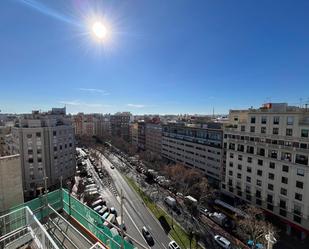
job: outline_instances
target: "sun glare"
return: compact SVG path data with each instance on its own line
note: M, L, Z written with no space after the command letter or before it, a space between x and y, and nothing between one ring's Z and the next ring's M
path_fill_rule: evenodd
M107 35L107 29L101 22L97 21L93 23L92 27L92 31L95 37L99 39L100 40L104 39Z

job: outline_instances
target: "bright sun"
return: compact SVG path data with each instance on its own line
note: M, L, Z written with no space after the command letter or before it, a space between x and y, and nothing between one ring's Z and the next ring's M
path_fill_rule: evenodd
M106 28L101 22L97 21L98 22L94 22L92 26L92 31L96 38L100 39L101 40L105 38L107 34L107 30Z

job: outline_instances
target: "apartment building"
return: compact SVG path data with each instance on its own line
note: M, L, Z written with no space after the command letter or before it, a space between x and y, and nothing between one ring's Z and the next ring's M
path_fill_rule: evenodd
M257 109L242 110L240 111L234 110L230 111L230 116L231 124L225 127L224 132L224 146L226 149L226 172L224 180L222 183L222 191L227 194L238 200L243 200L264 209L268 213L280 218L286 226L286 230L288 234L297 234L303 239L309 232L309 195L305 193L309 188L309 109L290 106L284 103L268 103Z
M7 135L10 134L11 130L11 127L4 126L0 126L0 155L4 155L5 153L5 140Z
M78 113L77 115L73 116L73 123L75 134L80 136L83 135L90 136L94 136L95 134L95 123L94 116L91 114Z
M219 185L221 178L221 170L223 161L222 156L223 151L222 147L223 139L223 132L220 124L212 123L201 125L195 125L177 122L162 124L162 157L178 163L185 164L183 165L201 170L208 178L210 183L215 185Z
M136 122L132 123L130 125L130 134L131 138L130 140L132 145L136 147L137 149L138 145L138 123Z
M127 112L123 112L121 113L117 113L115 114L110 116L111 134L111 135L115 137L119 137L123 139L128 142L130 141L130 124L132 117L131 113Z
M10 155L2 156L0 153L0 212L6 211L10 208L19 204L23 203L24 199L23 195L22 178L21 162L19 154L14 155Z
M161 155L161 150L162 150L161 146L162 140L162 127L160 123L146 123L145 132L145 149L158 155Z
M94 124L95 130L94 132L95 136L102 137L109 137L111 134L110 116L111 115L106 115L96 114L94 116Z
M140 120L139 122L138 120L138 148L139 150L143 150L143 151L145 150L146 142L146 124L144 120Z
M48 188L52 188L60 183L60 179L66 180L74 175L76 165L75 160L75 154L74 131L70 118L66 117L65 109L60 113L58 108L53 112L43 113L35 111L30 114L22 115L16 122L15 126L12 128L13 152L19 153L21 157L21 163L24 195L26 199L35 197L46 184Z

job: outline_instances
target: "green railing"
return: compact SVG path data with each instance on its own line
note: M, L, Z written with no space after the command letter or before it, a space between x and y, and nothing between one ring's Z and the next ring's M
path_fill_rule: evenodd
M48 204L58 211L62 209L64 211L80 223L84 227L100 240L103 244L107 246L111 249L120 249L122 244L124 245L123 249L132 249L136 248L133 245L122 239L122 237L118 235L113 235L109 228L103 225L104 221L100 215L87 206L83 204L78 200L72 196L68 194L68 191L63 189L59 189L54 191L30 201L17 206L11 209L10 212L21 208L27 206L30 208L37 218L39 220L41 220L48 215L52 213L51 209L46 205Z

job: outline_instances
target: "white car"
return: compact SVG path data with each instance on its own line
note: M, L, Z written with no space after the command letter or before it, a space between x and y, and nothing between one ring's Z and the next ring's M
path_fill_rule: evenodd
M180 248L176 242L175 241L171 241L169 244L169 249L180 249Z
M224 237L219 235L215 235L214 238L214 239L222 248L226 249L230 249L231 247L231 242L229 241Z

